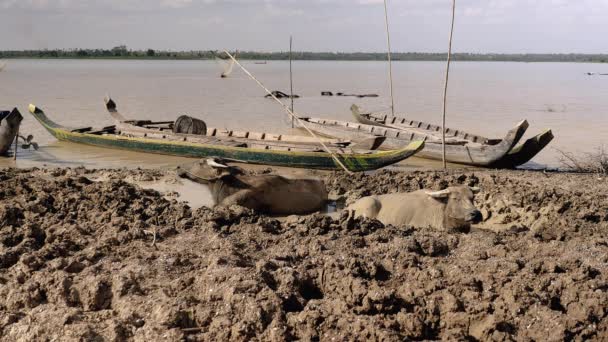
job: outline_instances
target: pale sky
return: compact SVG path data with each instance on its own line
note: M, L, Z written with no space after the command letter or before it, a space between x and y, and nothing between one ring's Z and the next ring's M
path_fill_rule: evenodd
M288 49L289 34L294 34L294 49L302 51L386 51L383 0L0 0L0 49L107 48L123 44L132 49L206 50L229 49L264 51L283 51ZM608 53L608 0L457 0L457 8L454 45L455 52L506 53ZM446 52L450 16L451 0L388 0L393 48L395 52Z

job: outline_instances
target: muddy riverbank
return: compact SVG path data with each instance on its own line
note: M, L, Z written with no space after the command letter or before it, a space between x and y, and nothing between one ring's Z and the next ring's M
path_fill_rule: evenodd
M371 176L318 173L326 182L332 198L349 203L365 195L467 184L483 188L475 201L485 220L468 234L453 234L416 227L385 227L380 222L337 214L335 219L320 214L282 218L265 217L239 207L212 209L182 202L178 189L186 187L169 171L141 170L92 170L74 169L0 170L0 336L7 341L54 340L193 340L402 340L406 339L483 340L601 340L608 337L608 200L607 179L592 175L509 171L397 172L381 171ZM201 199L191 193L192 201Z

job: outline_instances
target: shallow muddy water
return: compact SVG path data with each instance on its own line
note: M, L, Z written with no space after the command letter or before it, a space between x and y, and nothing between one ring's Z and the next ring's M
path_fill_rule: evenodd
M0 75L0 107L8 109L17 105L25 117L21 133L34 134L42 149L38 152L22 151L16 164L10 160L0 160L0 166L84 165L88 167L171 167L182 163L187 159L96 148L58 142L27 114L27 105L32 102L44 109L51 118L62 124L76 127L112 124L103 104L103 96L110 93L123 113L131 118L170 120L183 113L205 119L210 126L286 133L290 131L290 121L280 107L272 101L264 98L264 91L238 69L228 79L219 79L221 68L215 61L9 60L6 68ZM526 137L552 127L556 138L533 162L558 167L558 154L554 148L572 152L591 151L602 144L608 134L608 76L586 76L586 72L608 72L608 64L456 62L451 77L448 116L448 126L492 137L501 137L521 119L526 118L531 123ZM296 100L295 108L300 115L350 119L349 106L354 103L371 110L387 109L390 103L385 62L309 62L297 61L294 66L295 92L303 97ZM396 62L394 68L397 111L415 119L440 123L444 64L436 62ZM280 61L261 65L245 61L244 65L271 89L287 91L289 87L288 63ZM353 93L378 93L379 98L321 97L321 91ZM410 165L434 167L440 164L409 160L401 164L406 167Z

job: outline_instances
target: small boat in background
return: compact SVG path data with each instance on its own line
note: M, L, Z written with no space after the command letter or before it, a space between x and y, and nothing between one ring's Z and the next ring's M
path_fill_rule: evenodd
M401 149L389 151L362 151L338 146L330 147L331 153L327 153L317 145L276 141L272 143L258 139L242 138L227 136L175 133L169 128L170 122L154 122L147 120L123 120L117 111L113 117L122 124L98 128L89 127L71 128L60 125L50 120L40 108L30 104L29 111L47 131L60 140L102 147L195 158L217 157L232 161L255 164L316 169L342 170L336 158L351 171L355 172L375 170L404 160L421 150L424 146L424 141L416 141Z
M365 124L390 128L399 129L407 132L414 131L426 133L441 140L441 126L423 122L411 120L404 118L373 113L362 114L358 106L352 105L351 111L356 121ZM485 166L489 168L502 168L511 169L524 164L530 161L552 141L554 137L551 130L547 129L541 133L527 140L523 143L515 146L505 155L500 159ZM489 138L474 134L461 130L446 128L446 140L457 139L488 146L492 146L497 144L502 140ZM521 139L517 139L516 143Z
M7 154L16 138L19 131L19 127L23 119L21 114L16 107L11 111L0 111L0 155L7 155Z

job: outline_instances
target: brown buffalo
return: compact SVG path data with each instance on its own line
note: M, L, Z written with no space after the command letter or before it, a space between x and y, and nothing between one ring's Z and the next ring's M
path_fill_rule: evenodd
M389 224L398 226L407 225L418 227L429 227L437 229L468 231L471 225L481 221L482 215L474 205L474 194L480 190L466 186L454 186L441 191L435 191L421 190L409 193L399 193L376 196L371 196L362 198L346 209L352 210L356 216L361 216L377 219L385 224Z
M208 185L211 191L215 204L223 206L238 205L252 209L262 213L274 215L308 214L322 209L327 201L327 193L323 181L311 179L290 179L276 175L246 175L241 168L226 165L217 159L204 159L190 166L178 169L178 175L196 182Z

